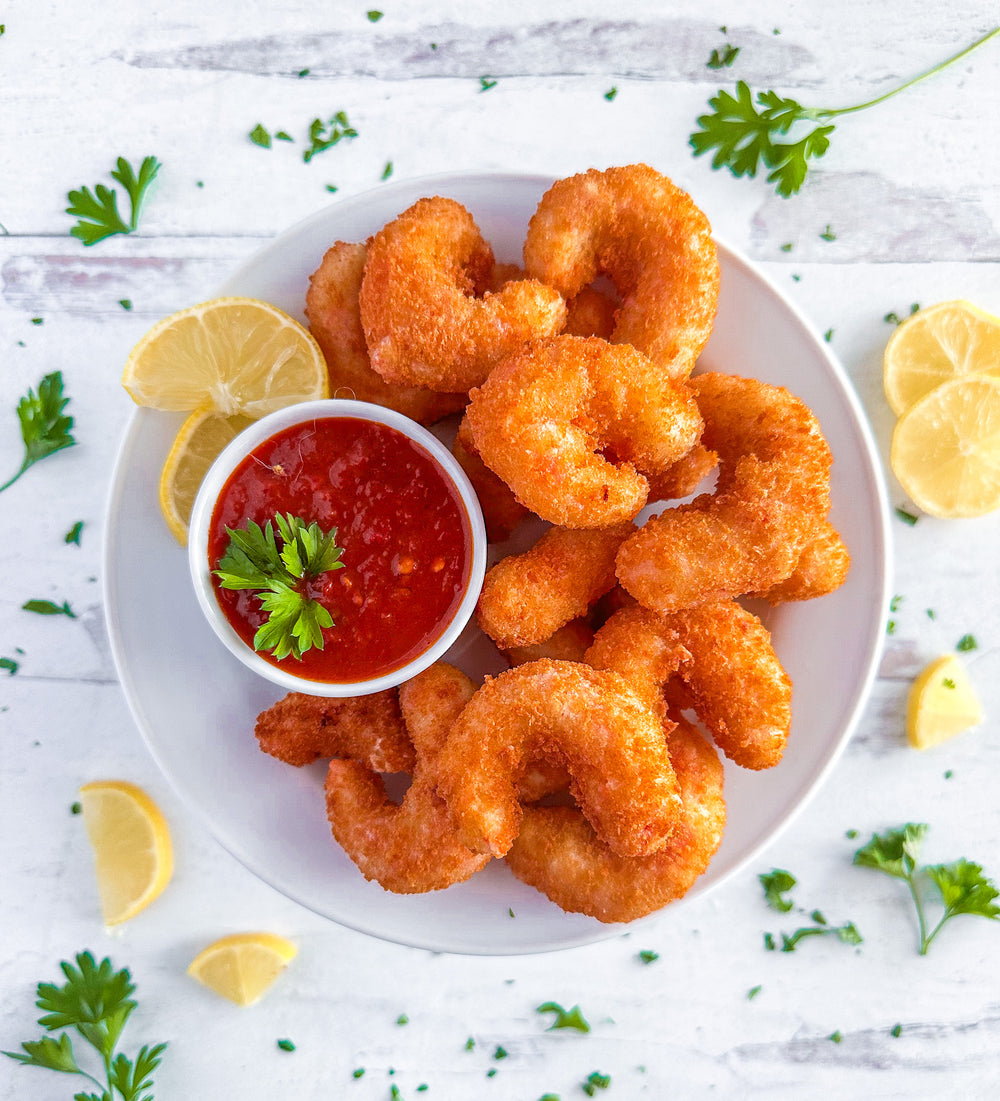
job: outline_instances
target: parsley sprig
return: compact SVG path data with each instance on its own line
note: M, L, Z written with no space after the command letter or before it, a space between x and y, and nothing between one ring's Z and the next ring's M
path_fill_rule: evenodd
M342 549L336 546L336 527L325 534L316 522L308 524L301 518L278 513L262 527L250 520L243 529L226 528L231 540L214 573L224 589L256 591L263 610L269 613L268 618L256 631L254 645L255 650L271 652L279 660L291 655L298 659L311 648L324 649L323 630L334 625L329 609L305 594L302 583L330 570L342 568Z
M994 920L1000 919L1000 908L993 901L999 896L996 886L982 874L982 866L962 858L951 863L920 867L917 863L921 846L928 827L924 824L909 823L873 836L870 842L855 853L854 864L869 867L906 882L917 912L920 938L919 955L926 955L930 945L941 929L950 919L961 914L977 915ZM925 907L928 883L936 889L944 908L941 918L930 932Z
M699 129L690 135L689 142L696 156L715 149L712 168L728 167L735 176L755 176L761 164L768 170L767 181L775 184L778 194L788 197L800 189L806 177L810 161L825 155L835 127L829 120L875 106L949 66L1000 33L998 26L958 53L888 92L866 102L843 108L820 108L806 107L771 90L758 92L755 99L748 85L742 81L737 82L735 96L722 89L708 101L712 111L696 119ZM784 140L797 125L802 136L795 140ZM804 134L799 124L816 124Z
M76 955L76 967L64 960L60 965L67 980L65 984L38 983L36 1005L44 1012L37 1022L49 1033L60 1032L58 1038L47 1035L36 1041L22 1042L23 1051L2 1053L26 1066L37 1066L65 1073L83 1075L98 1087L99 1092L79 1092L74 1095L75 1101L115 1101L116 1096L125 1101L152 1101L153 1073L160 1064L166 1044L143 1046L133 1060L115 1051L126 1022L137 1004L131 997L135 990L128 969L116 971L107 957L98 965L89 950ZM68 1029L74 1029L100 1056L106 1081L102 1082L78 1064Z
M61 372L57 371L43 377L38 386L38 394L31 389L18 401L17 410L25 452L21 466L13 476L0 486L0 492L9 487L34 463L57 451L73 445L76 441L70 433L74 419L63 412L69 400L63 393Z
M140 210L146 191L162 166L154 156L147 156L142 160L138 173L124 157L118 157L117 168L109 174L124 187L130 201L130 217L128 222L124 221L117 208L117 192L100 183L96 185L93 192L86 186L68 193L70 205L65 212L80 218L69 232L89 246L111 235L130 233L137 228Z

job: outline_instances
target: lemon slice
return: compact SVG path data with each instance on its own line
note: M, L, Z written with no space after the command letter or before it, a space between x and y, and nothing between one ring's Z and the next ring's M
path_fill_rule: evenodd
M232 297L215 299L177 312L156 324L131 351L121 382L136 404L168 411L191 411L202 407L227 415L241 413L255 419L287 405L329 396L328 374L323 354L308 330L277 307L257 299Z
M225 936L211 944L199 953L188 967L188 973L208 988L242 1006L252 1005L261 998L297 953L297 946L281 936L264 932L255 932Z
M921 310L904 320L896 329L886 346L883 361L883 385L889 405L898 416L936 386L957 376L972 374L1000 374L1000 319L992 316L965 301L949 301Z
M890 455L891 467L902 486L918 506L929 514L940 517L969 517L982 515L1000 507L1000 378L984 376L966 376L943 383L927 394L900 417L893 433Z
M164 464L159 485L159 503L166 522L181 545L186 545L189 521L195 497L203 479L213 461L236 435L253 422L252 418L239 414L228 416L210 411L199 410L189 416L181 427Z
M938 744L982 722L984 717L980 702L960 660L951 653L931 662L915 680L909 696L907 714L907 735L910 744L919 749L925 749Z
M88 783L79 792L84 822L95 853L97 881L104 921L108 925L118 924L132 918L150 904L165 888L173 872L172 844L166 820L153 800L140 788L128 782L111 780Z

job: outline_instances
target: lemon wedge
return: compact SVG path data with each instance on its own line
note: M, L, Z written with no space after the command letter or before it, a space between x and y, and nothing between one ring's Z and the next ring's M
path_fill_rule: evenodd
M1000 375L1000 319L985 312L968 302L959 300L946 302L921 310L904 320L896 329L886 346L883 359L883 384L888 403L899 416L920 398L942 383L956 377L972 374Z
M942 383L919 400L900 417L894 429L890 453L891 467L902 486L920 508L937 517L970 517L982 515L1000 507L1000 377L966 376Z
M154 801L140 788L126 781L94 781L81 787L79 793L83 819L95 854L97 882L104 921L108 925L114 925L130 919L147 907L165 888L173 872L172 844L166 820Z
M982 707L962 663L957 656L950 654L934 660L916 678L910 692L907 711L907 734L910 745L919 749L927 749L981 723L984 717Z
M199 410L189 416L181 427L164 464L159 485L159 502L162 513L172 533L182 545L186 545L191 511L199 487L213 461L236 435L253 422L252 418L239 414L228 416L207 410Z
M297 948L293 943L278 935L264 932L226 935L199 952L188 968L188 974L215 992L242 1006L250 1006L258 1001L297 954Z
M121 382L136 404L166 411L191 411L204 408L226 415L243 414L254 419L297 402L327 397L330 390L324 355L307 329L277 307L257 299L225 296L179 311L156 324L131 351Z

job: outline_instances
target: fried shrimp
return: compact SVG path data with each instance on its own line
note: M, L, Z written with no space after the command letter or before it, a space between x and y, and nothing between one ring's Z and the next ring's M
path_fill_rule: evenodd
M339 757L368 761L371 767L381 772L410 772L414 765L414 751L404 725L395 690L387 690L365 696L342 698L315 697L296 692L290 693L259 715L256 722L255 735L262 750L288 764L302 767L320 758Z
M622 586L642 604L661 613L753 592L765 592L789 576L829 510L830 452L813 412L787 390L750 379L713 373L691 379L705 423L702 444L718 454L720 463L716 491L653 517L622 545L617 558L617 574Z
M661 850L649 856L621 857L601 841L579 811L569 807L526 807L518 835L505 858L515 876L543 893L565 911L583 913L604 922L628 922L644 916L684 896L707 867L721 842L726 815L723 794L723 770L715 750L683 720L668 736L669 753L676 772L683 809L679 827Z
M557 629L547 638L537 643L505 649L504 654L512 667L542 658L582 662L587 649L593 644L594 632L584 618L578 616Z
M360 316L359 295L366 258L365 245L338 241L326 251L319 268L311 275L305 308L310 330L319 344L327 363L331 397L349 397L391 408L427 426L465 406L467 394L442 394L421 388L385 382L371 367Z
M732 600L700 606L662 617L637 605L617 611L597 633L585 659L597 668L611 669L623 676L640 698L667 715L662 689L671 687L671 678L678 677L683 685L684 704L694 709L720 749L737 765L756 770L772 767L781 759L791 727L791 682L773 648L769 633L757 617Z
M565 321L565 306L558 292L532 279L505 282L496 293L487 290L494 266L492 249L482 238L470 212L453 200L438 197L421 199L374 235L370 242L360 293L361 317L372 367L385 381L456 393L482 383L494 364L529 339L558 332Z
M630 522L610 528L577 530L552 526L527 552L502 559L486 573L476 612L480 628L502 649L535 645L543 642L571 620L585 614L591 605L615 585L615 559L619 546L635 529Z
M489 542L494 543L504 542L510 536L521 520L529 514L529 510L519 503L508 486L483 463L476 450L467 418L463 417L453 442L452 453L467 475L477 495L483 515Z
M593 170L556 182L543 196L529 224L523 253L528 274L555 288L569 300L602 273L613 282L622 302L610 340L617 344L629 344L645 353L664 374L686 379L710 334L718 300L719 266L708 220L687 194L649 166L640 164Z
M369 759L331 761L326 780L326 807L333 835L368 880L377 880L385 889L397 893L419 893L441 889L470 877L490 860L488 855L472 852L457 841L444 802L434 793L437 757L451 727L475 691L475 685L456 668L439 661L399 689L399 705L417 756L412 781L400 805L393 802L388 796L375 764Z
M790 576L761 594L751 594L761 596L773 605L787 602L813 599L833 592L845 581L850 565L850 554L840 535L828 521L824 520L818 526L817 534L805 545Z
M576 528L607 527L633 518L646 502L649 484L641 471L660 472L685 455L697 442L703 426L692 391L683 383L665 377L644 355L628 345L611 345L601 339L561 336L530 343L497 366L483 385L472 392L466 415L479 456L512 490L519 502L550 523Z
M678 824L681 805L660 721L617 674L574 663L543 659L506 671L486 681L462 712L437 760L438 792L446 801L459 840L470 848L502 857L516 837L521 814L518 782L536 760L567 767L571 792L599 836L617 853L637 856L661 849Z

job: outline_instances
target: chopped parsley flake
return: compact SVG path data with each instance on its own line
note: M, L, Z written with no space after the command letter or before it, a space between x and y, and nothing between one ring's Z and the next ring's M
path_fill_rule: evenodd
M895 512L896 516L905 523L910 526L914 526L918 520L917 516L900 507L896 507Z
M497 85L497 80L482 76L480 79L480 92L488 91Z
M898 1038L902 1032L902 1028L901 1024L896 1024L891 1031L891 1036Z
M978 645L975 637L971 634L964 634L956 645L956 649L960 652L969 652L977 649Z
M393 170L393 161L387 161L381 175L383 181L391 177Z
M358 1079L362 1078L365 1074L365 1068L361 1067L353 1070L352 1076L354 1079Z
M903 598L901 595L894 595L889 606L889 610L894 613L898 611L901 602Z
M42 615L65 615L71 618L76 618L76 614L72 610L67 602L64 601L62 605L57 605L52 601L37 599L31 599L22 604L22 609Z
M759 984L749 989L746 996L748 1001L752 1001L762 990L762 986Z
M791 900L784 897L784 893L790 890L797 882L794 876L785 870L776 868L769 873L763 873L758 876L759 881L764 889L765 901L770 908L779 912L787 912L791 909L793 904Z
M67 544L75 544L79 547L82 530L84 525L84 521L77 521L66 534L63 541Z
M572 1029L584 1033L589 1033L590 1025L583 1016L578 1004L567 1010L558 1003L550 1001L538 1006L535 1011L540 1014L555 1013L553 1023L548 1027L547 1031L563 1029Z
M837 1044L841 1043L843 1038L841 1033L838 1029L829 1036L829 1040Z
M290 134L283 130L275 132L274 137L275 139L289 142L293 142L294 140Z
M834 330L832 328L827 330L824 334L824 342L830 343L834 334Z
M932 620L935 620L936 615L933 609L929 608L925 610L927 617Z
M820 925L826 925L827 921L824 915L818 910L814 910L810 916L814 922Z
M400 1101L401 1097L400 1091L397 1085L391 1084L390 1097L393 1101Z
M281 1050L287 1052L291 1052L295 1050L295 1044L289 1039L279 1039L277 1042L277 1047Z
M497 1068L490 1068L486 1073L486 1078L490 1078L494 1077L497 1073Z
M303 159L307 164L318 153L330 148L335 145L344 138L353 138L358 136L357 132L349 123L346 113L342 111L337 111L326 124L319 118L314 118L309 128L310 147L303 151Z
M378 22L382 18L384 13L378 10L369 10L366 14L369 21L373 23Z
M262 124L258 123L249 133L249 138L254 144L264 148L271 148L272 142L271 136L268 131Z
M493 1054L494 1060L501 1060L508 1057L508 1053L502 1046L498 1045Z
M466 1041L464 1047L464 1051L470 1051L474 1050L475 1046L475 1042L474 1038L470 1036Z
M954 774L953 770L949 769L945 771L944 776L945 779L951 779Z
M44 318L40 317L34 317L30 319L32 324L38 326L44 324Z
M329 192L334 193L338 191L338 186L330 184L326 184L325 189Z
M896 628L896 621L890 619L887 624L886 633L890 635L895 634Z
M946 689L955 689L955 681L951 678L947 677L943 679L943 684Z
M512 908L513 907L509 907L508 910L508 916L512 919L516 917L515 913Z
M398 1016L395 1023L399 1026L405 1025L409 1023L409 1017L404 1013Z
M773 934L766 932L763 937L765 950L774 951L776 946Z
M133 304L131 300L126 298L119 300L119 304L123 310L127 311L131 311Z
M643 950L638 953L638 959L645 964L649 964L659 959L659 953L649 950Z
M13 659L8 657L0 657L0 669L6 670L11 675L15 675L19 668L19 663Z
M794 246L792 242L787 242L781 245L781 251L788 253L792 251Z
M583 1091L588 1096L593 1097L598 1089L606 1089L610 1086L611 1080L610 1075L604 1075L596 1071L589 1075L586 1081L582 1086Z
M82 813L82 804L78 802L71 803L70 811L72 815L78 815Z
M853 828L847 830L845 834L847 839L855 839L858 835L858 830Z
M616 86L612 86L609 90L604 93L604 97L607 101L612 102L616 97L618 93L618 90Z
M298 78L303 78L311 73L309 68L304 68L299 70L297 74Z
M713 49L709 59L706 66L714 70L732 66L741 49L726 43L721 52L717 49Z
M831 227L828 223L824 230L820 235L821 239L831 242L836 240L837 238L836 234L832 231Z

